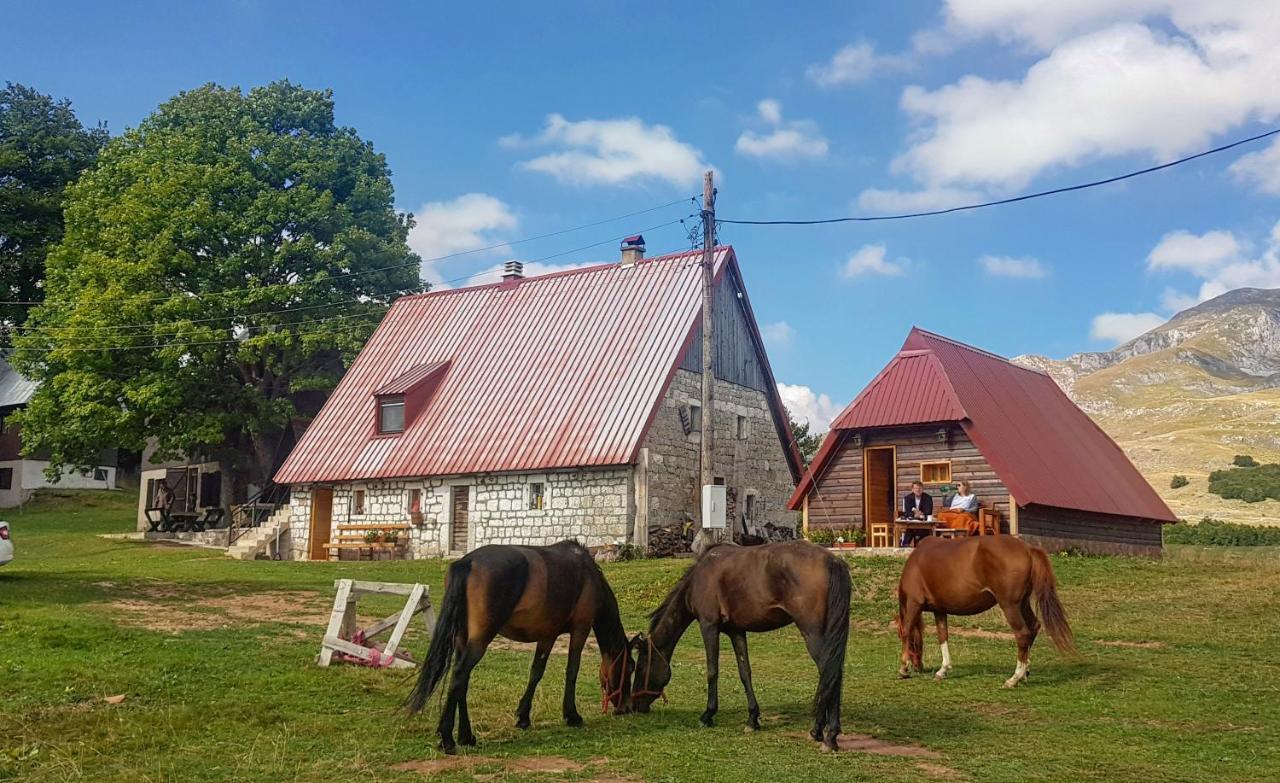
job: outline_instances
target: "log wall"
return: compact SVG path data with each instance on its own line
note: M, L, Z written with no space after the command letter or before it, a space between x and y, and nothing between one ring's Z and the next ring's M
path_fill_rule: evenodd
M1009 492L992 468L958 424L948 425L949 437L944 442L938 438L940 426L889 428L863 431L862 447L852 446L852 433L838 433L842 440L835 455L809 495L809 527L863 528L863 447L896 446L895 502L909 491L912 482L920 479L921 462L951 461L951 486L962 480L970 481L984 508L994 508L1001 513L1007 528L1009 516ZM936 511L943 509L943 493L935 486L926 485L926 492L933 496Z
M1100 514L1076 510L1030 505L1019 510L1020 535L1028 542L1052 552L1077 551L1091 554L1132 555L1159 558L1162 553L1162 523L1131 517Z

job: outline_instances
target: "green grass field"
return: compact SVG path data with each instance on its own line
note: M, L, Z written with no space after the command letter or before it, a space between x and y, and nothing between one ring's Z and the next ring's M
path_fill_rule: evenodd
M883 740L896 754L857 752L823 755L803 736L816 675L794 630L752 637L752 659L766 729L744 734L745 704L727 643L722 662L721 713L713 730L696 725L704 704L703 655L697 633L689 633L677 651L669 706L656 705L652 715L601 716L594 651L587 652L578 689L585 728L567 729L558 722L564 657L553 657L535 704L533 729L516 731L512 716L532 655L522 650L493 647L473 676L471 715L482 744L460 761L437 762L433 712L409 720L396 710L411 685L406 672L313 664L337 577L426 582L438 592L444 569L440 562L344 563L236 562L213 551L100 539L97 534L131 529L134 497L66 494L9 513L19 558L0 570L0 780L173 781L531 780L626 781L1260 781L1280 779L1280 560L1275 551L1174 549L1164 562L1063 556L1053 560L1082 655L1064 660L1044 638L1035 647L1030 683L1011 692L999 688L1015 663L1013 642L986 634L1007 630L996 613L954 620L952 645L956 669L948 681L895 678L899 644L890 625L899 560L853 560L854 602L843 706L843 729ZM631 631L637 629L686 562L646 561L605 566ZM936 667L939 654L929 631L925 662ZM419 630L409 648L421 655L426 636ZM389 601L367 607L370 614L393 611Z

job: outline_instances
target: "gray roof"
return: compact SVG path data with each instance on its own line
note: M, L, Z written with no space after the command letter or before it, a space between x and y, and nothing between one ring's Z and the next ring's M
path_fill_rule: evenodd
M11 367L4 359L0 359L0 407L24 405L28 402L39 386L38 382L26 378Z

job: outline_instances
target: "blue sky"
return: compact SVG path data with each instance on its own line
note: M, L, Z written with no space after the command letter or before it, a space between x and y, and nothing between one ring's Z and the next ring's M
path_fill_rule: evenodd
M339 117L389 157L399 206L420 216L412 243L424 258L578 225L694 195L706 165L718 170L721 218L803 219L943 206L1068 184L1164 161L1269 128L1280 113L1280 8L1250 0L1117 0L1046 4L1030 0L932 0L928 2L793 4L581 3L567 4L133 3L125 10L96 3L0 3L9 32L0 55L0 76L72 100L83 121L106 121L113 133L131 127L169 96L209 81L246 88L282 78L334 92ZM1111 347L1198 300L1241 285L1279 286L1280 145L1264 143L1119 185L975 213L901 222L804 228L724 226L722 240L735 245L787 399L821 425L890 358L913 323L1003 354L1064 354ZM684 216L683 205L580 232L429 266L428 279L460 280L516 257L528 262ZM650 254L688 246L679 225L646 233ZM614 259L615 244L547 260L534 268Z

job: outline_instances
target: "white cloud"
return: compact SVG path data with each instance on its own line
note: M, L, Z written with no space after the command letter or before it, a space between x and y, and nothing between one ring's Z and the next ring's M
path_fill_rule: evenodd
M866 189L858 197L858 209L869 212L890 213L932 211L944 209L985 200L984 194L980 191L960 188L939 187L913 191L907 191L888 189Z
M764 324L761 328L761 334L767 345L774 350L788 347L794 342L795 330L787 321L778 321Z
M1248 257L1244 252L1245 244L1228 231L1212 231L1199 236L1183 231L1166 234L1149 256L1148 265L1151 270L1187 273L1200 280L1199 289L1193 293L1186 293L1173 289L1166 289L1163 298L1167 310L1180 310L1235 289L1244 287L1280 288L1280 221L1262 242L1263 250L1255 257Z
M1238 257L1241 251L1240 243L1230 231L1214 230L1201 235L1196 235L1183 230L1166 233L1148 255L1147 264L1149 269L1174 269L1203 273L1217 268L1229 261Z
M876 72L886 69L904 67L906 59L897 55L881 55L876 53L873 45L866 42L859 42L842 47L825 63L810 65L806 71L806 77L819 86L825 88L831 88L855 84L866 81Z
M824 432L828 430L831 423L841 411L842 407L835 403L828 395L816 392L806 385L793 385L779 382L777 386L780 397L796 422L808 422L813 432Z
M1271 195L1280 195L1280 138L1265 149L1244 155L1228 168L1238 181L1252 186L1259 191Z
M973 41L985 35L1045 52L1020 78L996 81L971 74L933 91L916 85L903 91L901 107L918 126L906 151L894 161L894 169L929 187L981 187L1002 190L1018 189L1047 171L1112 156L1138 154L1162 161L1207 146L1213 137L1251 121L1270 121L1280 114L1280 92L1273 88L1280 69L1280 18L1272 4L1242 0L1209 3L1192 0L1088 0L1050 6L1034 0L951 0L946 7L947 28Z
M887 251L885 245L864 245L849 258L842 268L842 277L850 279L865 275L899 276L904 274L907 262L904 258L892 261L887 259Z
M1152 312L1128 313L1106 312L1093 317L1090 334L1093 339L1108 342L1114 345L1122 344L1165 323L1166 319L1162 316Z
M1032 257L1017 257L985 255L979 259L979 263L987 274L994 277L1001 277L1027 279L1042 279L1049 275L1049 268L1039 260Z
M783 121L781 103L774 99L764 99L757 104L757 111L760 118L770 128L766 134L748 130L744 131L736 141L735 150L740 154L758 158L788 159L805 158L825 158L828 152L828 143L815 124L809 121Z
M414 213L415 226L409 231L408 244L424 261L422 272L423 279L439 287L442 280L431 259L452 254L475 250L503 242L506 234L518 227L519 221L508 205L495 197L481 193L468 193L450 201L427 202Z
M711 168L698 149L679 140L672 129L663 125L648 125L636 117L602 120L569 121L559 114L550 114L545 127L537 136L529 139L516 135L500 138L500 144L506 148L549 147L558 150L519 163L521 168L548 174L565 183L577 185L612 185L659 181L681 186L689 186L699 181L703 172Z

